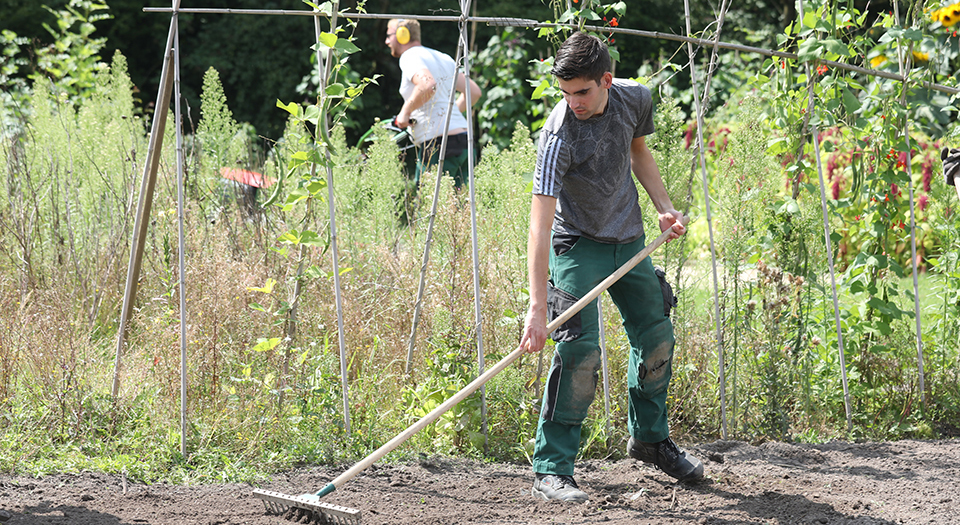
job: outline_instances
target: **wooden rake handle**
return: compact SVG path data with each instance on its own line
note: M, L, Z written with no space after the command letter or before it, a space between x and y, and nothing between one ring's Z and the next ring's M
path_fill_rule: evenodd
M526 352L524 347L520 346L513 351L443 403L385 444L336 478L315 494L320 497L327 495L383 457L466 398ZM546 326L547 333L551 333L577 313L623 276L668 240L672 228L663 233L590 291L587 295L579 300ZM690 220L685 215L680 222L685 226Z

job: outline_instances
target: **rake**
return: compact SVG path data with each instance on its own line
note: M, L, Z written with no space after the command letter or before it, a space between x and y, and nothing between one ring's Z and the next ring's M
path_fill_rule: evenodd
M447 400L408 428L329 483L316 493L294 496L258 489L254 489L254 496L262 500L268 512L278 514L299 513L296 519L306 519L321 523L361 525L361 510L321 502L320 498L329 494L370 466L462 401L526 352L525 347L520 346ZM553 332L669 239L672 229L668 229L563 313L546 326L547 333ZM689 220L685 215L680 222L685 225Z

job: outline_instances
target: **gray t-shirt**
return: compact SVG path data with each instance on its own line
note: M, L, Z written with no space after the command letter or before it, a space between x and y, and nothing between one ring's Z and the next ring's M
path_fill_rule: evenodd
M608 98L608 104L604 114L580 121L565 102L558 104L550 114L540 134L537 161L533 182L533 193L558 198L552 230L556 233L583 236L595 241L610 244L631 242L643 235L643 224L636 185L631 174L630 148L632 140L654 132L652 99L649 89L633 81L614 79Z

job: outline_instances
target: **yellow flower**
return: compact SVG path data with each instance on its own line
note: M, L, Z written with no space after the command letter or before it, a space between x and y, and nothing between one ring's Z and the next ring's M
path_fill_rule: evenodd
M951 27L959 22L960 22L960 3L956 3L949 6L944 7L933 12L932 17L933 19L938 21L945 27Z
M875 57L870 60L870 64L872 68L877 68L888 60L887 57L883 56L884 55L880 55L876 57Z
M916 51L913 51L912 54L914 63L920 65L926 64L929 60L929 55L930 54Z

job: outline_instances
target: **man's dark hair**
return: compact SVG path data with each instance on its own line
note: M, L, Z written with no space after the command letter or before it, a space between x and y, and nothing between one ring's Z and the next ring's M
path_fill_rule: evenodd
M598 37L581 32L576 32L563 43L557 52L551 73L558 78L566 81L578 78L585 78L599 83L604 74L611 70L611 59L606 45Z

